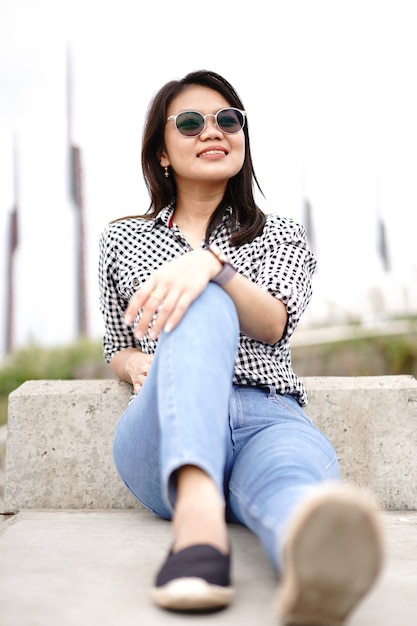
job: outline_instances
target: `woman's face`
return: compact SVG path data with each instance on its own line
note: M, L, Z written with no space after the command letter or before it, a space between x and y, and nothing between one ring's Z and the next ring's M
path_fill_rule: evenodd
M239 172L243 165L245 154L245 139L243 129L233 134L224 133L216 126L214 117L206 117L206 126L203 132L196 137L188 137L181 134L177 129L173 120L167 122L165 128L165 149L160 159L161 167L170 166L174 173L177 185L193 183L205 184L209 183L226 185L228 180ZM214 114L221 109L231 105L219 92L209 88L197 85L188 87L175 97L168 108L167 117L174 115L186 110L193 110L204 114Z

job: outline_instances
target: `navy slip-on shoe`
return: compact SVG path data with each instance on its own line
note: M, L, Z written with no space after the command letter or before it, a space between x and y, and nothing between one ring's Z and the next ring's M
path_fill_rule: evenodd
M165 562L157 575L155 585L151 591L152 598L157 605L165 609L176 611L213 611L226 607L230 602L234 593L230 577L230 555L225 555L212 546L203 544L199 544L184 549L176 553L170 552Z

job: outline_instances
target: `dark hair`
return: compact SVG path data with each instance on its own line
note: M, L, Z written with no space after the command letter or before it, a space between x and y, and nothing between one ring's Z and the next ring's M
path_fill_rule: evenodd
M190 86L198 85L210 88L218 92L228 101L229 105L243 110L244 106L237 93L230 83L217 73L204 70L188 73L183 79L168 82L156 94L149 107L143 134L142 155L142 170L151 201L146 217L153 218L176 197L175 180L173 176L166 178L159 161L160 156L164 149L164 134L168 108L174 97ZM231 244L238 245L251 241L262 232L265 222L265 215L255 203L253 188L254 182L262 193L254 171L250 150L248 122L244 126L245 144L245 158L241 170L228 181L224 198L212 215L207 229L206 240L222 218L225 206L230 205L233 207Z

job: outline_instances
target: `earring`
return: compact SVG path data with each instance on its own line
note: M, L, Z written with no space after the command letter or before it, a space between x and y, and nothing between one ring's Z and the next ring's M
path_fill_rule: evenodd
M167 178L169 177L169 173L168 166L166 166L164 167L165 171L165 177Z

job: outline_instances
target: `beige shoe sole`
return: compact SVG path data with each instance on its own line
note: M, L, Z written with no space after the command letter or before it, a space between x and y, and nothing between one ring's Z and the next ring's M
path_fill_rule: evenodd
M231 587L226 587L209 584L201 578L193 577L187 578L185 577L173 580L161 587L154 587L151 591L151 596L154 602L162 608L174 611L212 611L223 608L229 605L234 595L234 589Z
M305 504L296 516L284 548L284 580L279 599L278 613L282 626L340 626L373 584L382 565L382 539L372 499L355 489L334 485L319 489Z

